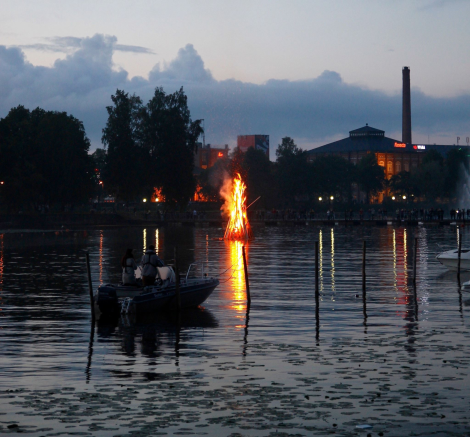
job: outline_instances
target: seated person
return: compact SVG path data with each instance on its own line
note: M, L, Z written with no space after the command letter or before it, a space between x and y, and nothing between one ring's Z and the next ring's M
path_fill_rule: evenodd
M150 245L147 249L141 261L142 271L142 277L143 285L146 286L154 285L157 274L157 267L161 267L165 264L161 261L156 254L154 246Z
M122 281L123 285L136 285L135 271L137 267L132 251L132 249L127 249L126 252L121 261L122 271Z

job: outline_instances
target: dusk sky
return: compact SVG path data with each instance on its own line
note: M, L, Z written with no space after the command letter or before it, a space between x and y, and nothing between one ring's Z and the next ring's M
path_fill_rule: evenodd
M271 159L275 158L274 151L283 136L290 136L302 147L308 149L347 136L349 131L368 124L386 131L386 136L401 140L401 71L404 65L411 69L413 142L454 144L459 135L463 144L470 135L470 0L287 0L216 1L100 0L2 0L0 19L0 117L5 117L11 107L21 104L31 109L38 106L51 110L67 111L83 121L93 149L101 146L101 129L105 126L110 96L117 88L140 95L146 103L156 86L162 86L169 94L184 85L193 119L205 118L207 143L235 145L237 134L269 134L271 139Z

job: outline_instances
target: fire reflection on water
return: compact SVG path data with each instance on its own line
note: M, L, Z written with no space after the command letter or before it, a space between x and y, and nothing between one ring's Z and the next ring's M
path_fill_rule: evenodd
M239 318L244 318L247 307L246 298L246 291L244 275L244 270L242 250L243 244L241 241L225 240L225 244L228 245L230 256L228 259L227 269L231 266L231 269L227 271L227 275L231 275L229 281L230 287L230 296L227 296L231 301L229 308L236 311ZM248 256L247 246L245 246L247 258ZM245 324L237 327L240 328L244 328Z

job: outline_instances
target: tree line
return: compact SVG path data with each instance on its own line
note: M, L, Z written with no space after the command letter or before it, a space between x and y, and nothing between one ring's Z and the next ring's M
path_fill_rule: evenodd
M311 207L322 198L329 205L331 196L336 202L351 204L355 193L359 188L369 200L385 189L390 195L412 197L430 202L447 201L455 195L461 173L470 170L466 151L454 148L444 157L434 150L427 151L421 165L411 173L404 171L387 180L373 153L366 155L355 165L339 156L319 156L312 162L307 161L307 152L298 147L290 136L283 138L276 151L276 161L272 163L263 151L250 148L245 154L235 149L228 159L219 159L214 166L194 175L194 158L198 145L197 141L203 131L199 120L192 121L184 88L167 95L162 88L156 88L153 96L145 105L141 98L118 89L111 97L112 104L107 107L108 118L102 133L103 147L89 155L90 142L86 135L82 121L64 112L48 111L38 108L31 111L21 106L11 109L7 116L0 121L0 199L5 205L26 207L41 204L71 204L86 203L100 195L108 194L123 202L141 201L145 198L150 199L156 187L170 207L185 208L197 189L207 200L220 201L220 189L225 179L240 171L246 183L249 203L261 195L258 207L269 208L284 208Z

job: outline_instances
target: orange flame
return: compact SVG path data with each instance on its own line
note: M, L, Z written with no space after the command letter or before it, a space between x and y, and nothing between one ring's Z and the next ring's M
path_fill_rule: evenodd
M229 219L224 237L225 239L236 240L248 240L252 238L251 228L248 221L246 211L246 198L245 193L246 187L241 178L240 174L238 172L236 176L233 180L232 183L231 195L227 199L228 203L227 207L229 214Z

